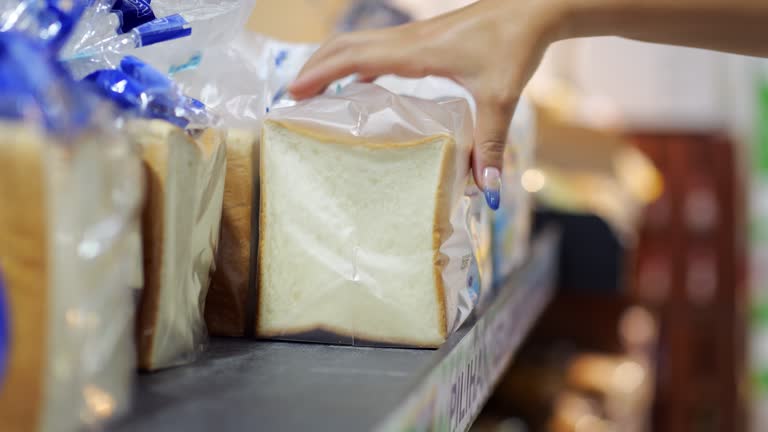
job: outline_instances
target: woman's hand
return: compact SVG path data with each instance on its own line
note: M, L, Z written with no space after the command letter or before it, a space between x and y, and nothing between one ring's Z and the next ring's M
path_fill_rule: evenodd
M394 74L406 77L419 77L435 75L451 78L468 89L474 97L477 105L477 124L475 130L472 167L476 183L483 189L489 206L494 210L498 208L500 199L502 157L510 121L521 92L538 65L548 44L555 39L560 12L557 0L482 0L465 8L428 20L392 28L339 35L322 46L307 63L289 89L293 96L300 99L320 93L331 81L356 73L362 81L371 81L380 75Z

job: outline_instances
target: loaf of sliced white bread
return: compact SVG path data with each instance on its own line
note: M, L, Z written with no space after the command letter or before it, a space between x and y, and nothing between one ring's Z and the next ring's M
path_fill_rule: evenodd
M210 129L193 138L186 132L166 122L158 120L137 120L126 126L130 136L140 145L146 176L146 200L142 215L144 274L145 281L138 310L137 325L138 365L141 369L150 370L182 364L193 360L205 343L204 306L219 236L226 166L225 150L221 132Z
M114 136L85 135L74 142L58 143L23 124L0 124L0 270L8 298L7 323L9 331L6 370L0 372L0 431L74 431L93 426L126 408L135 358L132 343L133 301L128 281L134 273L134 241L137 237L141 173L139 159L124 142L121 146Z
M225 140L227 160L221 226L220 243L216 254L215 269L208 294L206 298L205 319L210 334L221 336L242 336L247 333L246 328L252 326L253 312L247 309L255 307L255 303L248 298L256 293L250 292L255 276L251 274L256 250L252 235L256 231L251 228L256 221L253 214L254 186L257 180L256 173L260 132L241 129L226 130Z
M444 341L455 322L458 292L467 282L447 276L449 267L456 268L466 256L444 248L457 227L450 220L467 180L471 122L466 102L459 100L441 103L397 96L373 85L354 85L339 96L323 96L292 107L273 111L263 126L260 161L260 206L258 267L259 283L256 331L257 336L358 344L362 343L435 347Z

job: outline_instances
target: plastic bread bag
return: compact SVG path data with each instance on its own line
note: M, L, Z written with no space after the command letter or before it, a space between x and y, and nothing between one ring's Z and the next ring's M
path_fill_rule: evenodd
M226 158L222 132L216 129L208 129L191 135L173 124L160 120L135 119L126 123L125 132L140 147L146 179L146 199L142 213L142 228L144 267L144 287L139 304L137 324L138 366L144 370L154 370L188 363L196 359L207 343L207 334L203 318L205 302L214 268L214 257L218 248L226 168Z
M251 269L251 262L255 261L251 240L257 199L256 190L258 149L261 125L270 101L267 82L270 52L266 44L260 43L265 39L249 34L242 34L229 44L203 51L200 62L196 67L180 70L172 76L186 93L200 99L220 116L226 151L226 164L219 244L215 260L215 268L205 306L205 319L210 334L222 336L244 336L248 328L246 306L248 299L248 289L255 274Z
M175 83L183 93L199 100L216 113L225 135L226 155L227 162L220 236L211 285L206 299L205 312L206 323L210 334L222 336L241 336L253 334L253 306L249 307L255 275L251 263L256 261L255 246L251 241L255 226L258 197L258 150L263 119L273 102L281 99L285 88L316 47L308 45L286 43L252 33L242 32L227 43L202 49L196 64L182 67L168 63L165 59L149 59L159 69L169 71Z
M149 60L154 65L170 74L174 81L184 93L199 100L216 113L220 118L223 126L230 128L252 129L258 131L271 101L269 80L272 75L273 65L275 61L275 49L269 39L257 34L242 32L227 43L203 49L196 64L183 67L159 60Z
M216 269L206 301L205 315L209 332L214 335L227 336L253 336L253 292L251 288L255 283L255 270L251 265L256 261L255 244L251 239L255 233L258 205L258 161L261 126L267 111L285 95L284 89L314 50L314 46L285 43L256 34L243 32L227 44L203 50L198 65L173 72L173 78L184 92L199 99L218 113L226 136L227 169L225 183L220 242L216 260Z
M470 277L468 283L471 287L472 301L481 305L486 303L486 299L492 299L491 293L494 281L495 265L492 258L493 214L484 202L476 185L471 180L466 190L467 210L467 218L466 223L474 248L474 253L470 268ZM435 76L429 76L422 78L407 78L391 75L385 75L374 81L379 85L397 94L429 99L442 98L446 97L461 98L467 101L474 119L476 108L475 101L467 89L447 78Z
M527 256L527 250L531 220L532 205L530 193L523 186L523 176L525 172L527 183L538 181L537 172L528 170L533 168L533 163L536 140L536 121L534 108L526 97L521 97L510 124L507 143L504 154L502 197L500 208L491 215L489 223L493 226L492 267L493 280L494 286L502 283L512 271L524 261ZM420 79L409 79L388 75L377 79L376 83L396 93L426 98L452 96L467 99L474 114L475 103L470 93L464 88L449 79L431 76ZM489 292L490 286L486 286L485 292ZM488 263L478 262L481 266Z
M149 46L139 48L129 54L135 55L167 74L172 75L176 72L186 69L196 67L202 59L201 57L206 50L212 47L221 46L228 43L243 32L246 22L255 4L255 0L152 0L151 6L156 16L166 16L176 14L183 16L191 25L191 36L180 38Z
M338 95L324 95L270 112L264 125L260 158L260 202L256 336L346 344L436 347L466 318L472 303L467 285L472 246L466 225L467 207L462 204L467 183L473 124L466 101L458 98L431 101L396 95L374 84L351 84Z
M200 102L185 95L168 77L133 56L126 56L120 63L119 69L97 71L84 78L104 97L116 103L123 111L123 130L140 148L146 176L147 194L142 213L144 280L137 321L138 365L142 370L154 370L192 362L206 345L207 337L203 315L219 237L226 168L224 133L218 129L218 118Z
M61 53L62 60L66 61L76 77L80 78L95 70L113 66L122 56L142 51L148 56L168 58L178 64L194 62L200 49L227 41L239 32L253 7L253 0L226 0L222 1L204 0L191 1L169 0L96 0L91 2L72 37Z
M531 103L525 96L519 101L509 129L507 145L505 149L502 176L502 196L500 208L493 214L493 259L495 285L502 283L514 269L523 263L527 257L532 217L532 198L529 189L536 189L540 174L534 168L534 154L536 142L536 130L535 111Z
M120 62L116 69L109 69L97 70L86 76L83 80L92 84L93 88L104 97L116 103L119 108L126 110L139 117L164 120L179 127L194 130L216 125L218 121L217 117L201 102L184 94L169 78L137 58L132 56L126 56Z
M73 431L95 428L126 409L129 399L134 366L133 327L133 292L127 281L132 277L135 249L132 239L137 238L139 205L143 188L139 158L133 147L109 126L109 110L88 98L88 91L69 78L41 41L27 37L27 33L9 31L0 33L0 195L0 301L5 307L0 310L0 414L0 431Z
M47 51L54 54L58 52L70 37L76 24L83 14L87 4L87 0L0 0L0 32L11 32L23 34L40 45Z
M148 1L120 0L94 0L87 7L72 36L62 50L60 57L76 77L80 78L96 70L113 66L126 53L134 49L189 36L192 32L191 24L183 15L175 13L157 18Z

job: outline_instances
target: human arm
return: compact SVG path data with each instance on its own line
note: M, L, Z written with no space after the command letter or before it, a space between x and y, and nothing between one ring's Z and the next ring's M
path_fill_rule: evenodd
M681 45L747 54L768 56L768 0L481 0L467 7L432 19L393 28L339 35L321 47L305 66L289 90L296 98L303 98L319 93L329 82L355 72L365 81L389 73L409 77L438 75L450 78L465 86L474 96L477 106L477 122L473 155L473 171L477 184L485 190L489 206L498 207L502 155L509 122L523 88L538 65L547 46L554 41L578 37L612 35L652 42Z

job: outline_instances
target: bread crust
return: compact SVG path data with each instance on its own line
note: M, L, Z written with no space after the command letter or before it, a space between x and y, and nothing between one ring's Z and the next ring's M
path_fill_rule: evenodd
M11 345L5 371L0 371L0 429L7 431L34 431L40 427L44 402L45 377L47 369L50 289L49 232L52 221L48 220L48 204L46 186L47 175L43 160L46 149L42 137L24 128L5 124L0 146L0 273L4 280L7 299L9 322L9 341Z
M140 300L137 314L136 331L138 368L148 370L154 368L152 362L155 331L158 319L160 290L162 289L162 275L165 240L164 223L164 208L165 194L164 181L167 177L169 151L167 137L142 143L142 162L145 174L145 200L141 215L142 242L144 269L144 285Z
M455 175L451 167L455 161L456 144L454 138L448 134L437 134L419 139L394 143L377 143L367 141L363 138L351 136L337 136L316 131L286 122L267 119L262 130L260 151L259 182L260 193L259 214L259 239L257 263L257 311L254 326L256 336L272 338L279 337L289 338L291 334L300 334L318 330L331 332L344 337L352 337L339 330L326 325L309 328L298 327L289 332L270 332L261 329L262 323L260 319L263 304L262 281L262 265L264 246L264 235L266 199L264 176L266 172L264 165L266 147L265 134L267 123L271 123L281 127L310 137L322 142L347 145L356 145L374 149L384 149L417 146L443 137L446 143L443 148L439 176L442 180L438 188L433 223L433 271L438 308L438 326L442 339L432 344L414 344L413 341L392 339L385 340L360 333L354 336L373 341L382 341L396 345L409 345L429 347L438 347L447 337L448 329L444 282L442 276L443 270L447 264L447 258L440 251L440 247L452 233L450 218L451 191L445 176Z
M252 323L247 322L247 300L250 289L250 274L252 265L255 260L251 256L251 243L253 239L252 213L254 209L254 184L255 158L258 147L258 134L254 132L229 130L225 141L227 165L220 238L211 285L206 299L205 319L210 335L235 337L244 335L246 330Z

